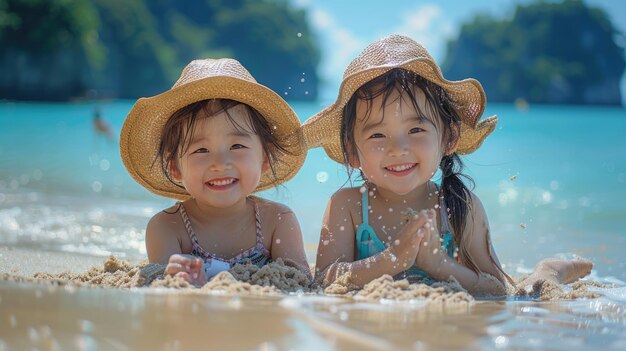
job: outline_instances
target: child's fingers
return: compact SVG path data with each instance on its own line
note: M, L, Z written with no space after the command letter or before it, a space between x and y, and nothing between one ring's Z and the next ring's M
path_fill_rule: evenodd
M199 259L198 258L190 255L180 254L175 254L171 256L170 257L169 262L173 263L177 263L186 266L191 266L194 261Z
M178 263L169 262L164 271L165 274L174 276L176 274L180 272L185 272L187 271L187 267Z
M173 276L180 278L181 278L188 282L192 284L194 283L192 277L189 273L180 271L182 272L179 272L177 273Z
M420 211L420 212L410 217L408 221L405 226L406 230L410 232L415 233L418 229L419 228L425 225L428 220L428 214L424 211Z
M203 261L199 258L195 257L191 262L190 265L191 269L196 270L202 270L203 266Z

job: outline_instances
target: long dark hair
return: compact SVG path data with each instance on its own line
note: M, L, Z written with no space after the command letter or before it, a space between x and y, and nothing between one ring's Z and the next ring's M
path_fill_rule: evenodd
M460 119L447 92L441 87L411 71L396 68L366 83L357 90L344 107L341 128L341 142L344 159L350 176L353 170L350 164L357 157L354 130L357 118L356 113L357 101L361 100L367 102L366 119L371 116L373 100L380 96L383 97L382 106L386 106L389 98L394 91L399 93L398 99L408 97L418 115L430 118L429 116L439 116L438 120L432 121L442 134L442 145L453 145L459 137L460 125ZM455 153L443 155L439 165L442 174L441 191L453 232L455 244L459 251L458 260L476 272L480 271L469 253L466 242L470 238L463 238L466 220L472 206L470 189L464 184L463 177L474 187L473 179L462 173L463 164L459 156ZM426 100L426 111L422 111L417 101L415 94L417 88L425 94Z
M162 171L171 183L181 188L184 188L170 176L170 165L181 157L188 148L198 122L203 118L210 118L222 112L226 114L231 123L237 128L242 130L251 129L260 139L265 154L268 158L272 177L270 177L273 183L276 184L276 165L279 159L279 154L291 154L282 144L276 135L272 133L272 129L267 121L260 113L250 106L237 101L226 99L208 99L193 103L182 108L173 113L164 126L161 136L161 140L155 162L159 162ZM230 115L229 110L239 105L242 106L248 117L248 129L240 125Z

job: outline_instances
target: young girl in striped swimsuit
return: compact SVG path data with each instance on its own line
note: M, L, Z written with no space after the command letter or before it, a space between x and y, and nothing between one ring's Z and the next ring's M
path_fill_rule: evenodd
M203 285L209 278L238 264L252 264L260 267L278 258L283 258L310 274L306 260L300 228L294 214L287 206L257 197L253 193L276 186L292 177L302 165L306 154L300 131L300 121L284 100L271 90L259 84L235 59L206 60L194 60L184 70L173 88L157 96L138 100L125 121L121 137L121 150L123 161L129 172L140 184L156 194L179 200L176 204L158 213L149 221L146 231L146 245L149 261L168 265L164 274L181 277L197 286Z

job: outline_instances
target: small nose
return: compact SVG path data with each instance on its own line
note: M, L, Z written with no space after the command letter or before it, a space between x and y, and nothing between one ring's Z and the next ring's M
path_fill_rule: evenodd
M408 144L406 138L402 137L392 137L394 138L390 138L390 140L387 147L388 147L388 154L391 156L399 156L406 155L408 152Z
M210 168L211 171L220 171L228 169L230 169L232 166L231 158L229 157L228 152L214 152L211 159Z

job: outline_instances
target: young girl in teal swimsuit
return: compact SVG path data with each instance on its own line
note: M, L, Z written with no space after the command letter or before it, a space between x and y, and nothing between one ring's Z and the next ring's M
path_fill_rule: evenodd
M347 67L336 103L304 122L303 129L308 147L322 146L332 159L360 172L364 181L362 186L340 189L330 199L324 216L316 264L316 277L325 287L342 275L352 287L357 288L384 274L426 283L453 278L472 294L499 296L506 294L506 279L513 283L502 269L491 244L487 217L480 200L462 181L462 165L459 155L474 152L494 129L497 122L496 116L479 121L487 100L481 86L476 80L448 81L443 77L438 66L423 47L409 38L394 35L372 43ZM551 260L539 265L533 277L561 282L569 282L589 272L590 263ZM432 181L437 170L441 175L440 185Z
M306 151L301 136L299 119L285 101L277 94L257 82L240 63L232 59L193 60L184 70L173 88L157 96L139 99L128 115L122 129L120 144L122 159L130 175L146 188L156 194L178 200L176 204L158 213L149 221L146 231L146 247L149 261L166 265L165 274L181 277L199 287L218 272L228 270L236 264L252 264L260 267L278 258L289 260L304 271L309 272L298 222L294 214L287 206L257 197L253 193L276 186L294 176L303 163Z

